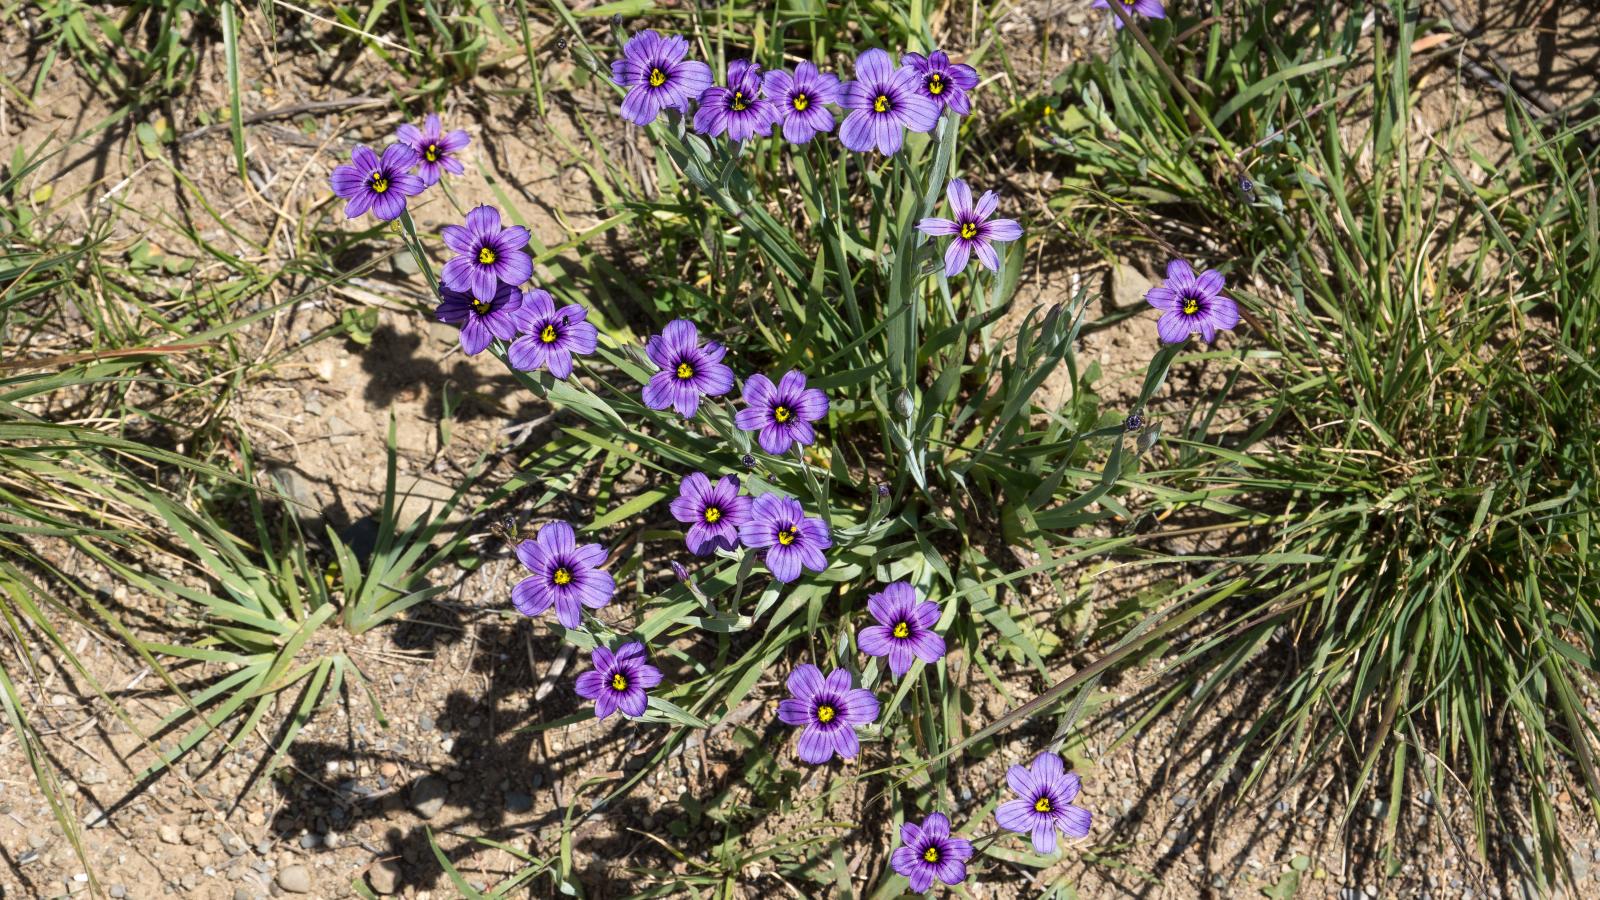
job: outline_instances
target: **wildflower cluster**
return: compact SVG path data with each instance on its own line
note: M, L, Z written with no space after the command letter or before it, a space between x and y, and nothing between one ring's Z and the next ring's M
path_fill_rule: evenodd
M439 182L443 171L458 174L464 171L458 157L470 142L468 135L460 130L444 133L438 116L429 115L421 129L407 123L397 130L396 142L385 147L380 156L364 145L355 147L350 164L337 167L329 177L334 194L347 200L345 215L355 219L369 211L380 220L389 221L397 218L405 211L408 198Z
M978 74L971 66L953 62L945 52L903 53L898 66L888 52L874 48L861 53L854 62L855 80L845 82L805 61L792 72L779 69L762 74L760 65L745 59L729 62L725 86L712 84L709 66L686 58L688 45L682 37L664 38L652 29L633 36L623 48L624 58L612 63L613 81L627 90L622 106L622 116L640 125L650 125L664 109L676 109L689 116L691 98L698 105L692 120L694 131L710 138L725 135L735 143L769 135L779 126L784 139L797 146L838 127L840 142L850 150L894 156L903 146L905 132L930 133L946 110L958 117L972 110L968 92L978 87ZM987 221L999 204L998 194L987 191L975 206L967 183L953 178L947 191L953 219L927 218L918 227L925 235L953 237L945 255L945 276L952 277L964 270L973 253L988 270L998 272L999 258L992 244L1016 240L1023 234L1020 225L1010 218ZM845 112L841 125L828 107L835 106Z
M836 541L826 493L813 492L818 510L760 480L754 447L773 457L795 456L809 479L806 453L830 418L830 397L800 370L736 373L724 344L702 336L695 322L679 317L632 349L608 343L607 360L633 353L637 412L656 411L710 424L741 453L744 477L706 465L682 476L669 507L691 555L738 560L740 586L758 558L780 586L827 571ZM778 133L795 145L835 132L848 150L894 155L904 146L906 132L933 132L943 117L969 115L979 73L942 52L901 54L898 64L886 50L869 49L854 60L854 80L844 81L809 62L766 72L753 60L731 61L723 84L715 84L709 65L690 59L686 39L645 30L628 40L610 73L625 90L621 115L642 126L673 110L701 136L743 142ZM438 234L450 255L438 273L436 318L460 326L459 343L468 355L490 350L513 369L567 381L586 357L602 351L598 331L581 304L558 305L550 293L531 285L530 232L480 205ZM553 610L560 627L594 639L589 669L576 676L575 692L593 702L596 718L637 718L674 707L649 694L664 682L643 641L608 641L608 626L595 613L611 604L618 590L605 545L579 542L579 527L556 519L513 548L526 573L510 592L513 607L530 618ZM409 199L463 168L458 157L469 141L430 116L421 128L404 125L381 155L361 146L331 176L335 192L347 199L346 215L399 219ZM795 753L813 766L856 757L882 712L870 666L861 687L847 664L828 671L807 662L790 671L776 717L797 730ZM917 664L936 665L947 655L940 604L923 597L910 579L893 581L865 599L870 619L855 635L855 650L881 662L890 679L905 679ZM1080 839L1089 833L1091 814L1074 803L1081 784L1054 753L1043 753L1028 767L1012 765L1006 780L1017 795L994 812L1001 828L1028 835L1038 853L1055 852L1058 834ZM946 238L943 277L959 275L974 256L990 272L1000 271L1000 245L1022 238L1017 220L996 217L1001 199L953 177L945 186L950 216L906 220L927 238ZM1165 284L1149 291L1146 300L1163 313L1156 327L1161 342L1180 343L1197 331L1207 342L1240 320L1220 273L1172 260ZM953 834L948 817L935 811L918 823L905 822L890 864L918 891L964 882L973 844ZM669 561L678 578L716 614L682 562ZM416 254L423 253L408 216L402 221ZM741 405L728 416L725 399L737 389ZM1143 425L1137 414L1127 419L1129 431ZM890 490L880 484L874 510ZM1150 15L1147 2L1127 4ZM590 389L574 380L569 390Z

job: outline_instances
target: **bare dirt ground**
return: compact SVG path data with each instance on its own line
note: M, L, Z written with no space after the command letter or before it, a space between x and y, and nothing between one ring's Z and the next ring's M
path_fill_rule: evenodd
M255 780L273 730L267 723L241 753L216 759L212 745L174 772L140 785L134 777L150 756L82 680L37 646L41 675L28 686L54 761L76 777L68 786L89 859L112 897L254 898L292 891L320 897L350 896L357 880L411 898L455 896L427 844L430 831L475 887L489 887L522 865L512 854L471 841L487 837L543 858L556 852L563 816L594 798L592 782L634 770L660 729L612 721L522 732L580 709L569 682L574 663L543 628L512 613L506 600L517 568L494 537L482 536L486 564L455 578L445 597L352 647L392 722L383 729L359 698L317 716L274 777ZM1298 881L1298 898L1534 896L1512 861L1525 847L1491 847L1491 866L1473 848L1466 792L1413 795L1392 860L1374 855L1385 810L1375 794L1347 796L1346 758L1269 804L1235 800L1236 784L1215 782L1216 762L1239 736L1239 709L1250 709L1283 661L1264 655L1260 679L1225 694L1190 721L1167 715L1130 742L1111 743L1153 697L1158 671L1141 669L1105 686L1071 755L1083 774L1096 830L1050 871L992 864L966 884L972 897L1033 896L1058 873L1072 876L1081 897L1254 897ZM339 529L374 510L382 483L383 438L391 412L397 417L403 471L421 497L440 498L485 449L504 447L506 430L546 414L489 360L462 358L452 329L427 323L404 305L425 290L401 260L306 304L255 332L263 351L299 345L350 305L379 305L381 322L370 347L327 341L300 348L246 391L235 414L250 425L260 454L298 502ZM736 831L696 815L692 801L727 791L751 796L744 740L788 741L772 710L782 686L774 679L619 804L589 818L576 832L577 875L594 898L645 888L637 868L684 869L668 848L705 860ZM211 132L183 145L175 166L227 209L234 226L272 234L287 211L332 217L324 178L356 138L382 139L399 121L386 110L316 115L308 128L254 127L250 150L263 184L247 192L234 176L226 132ZM530 125L523 110L486 114L464 95L449 121L474 133L473 159L539 218L529 223L546 243L605 217L604 206L550 130L573 136L570 104L551 121ZM4 896L54 896L87 891L87 876L53 823L12 735L0 738L0 883ZM1503 3L1460 10L1493 30L1499 57L1531 68L1549 96L1570 93L1576 72L1597 69L1593 38L1568 40L1582 5L1551 2L1538 11ZM132 174L119 199L133 208L186 202L166 168L134 165L131 132L115 128L37 175L91 204ZM360 95L381 96L386 71L355 60L325 82L297 73L291 41L248 60L246 112ZM142 665L96 634L68 625L62 633L147 732L172 707ZM1062 60L1103 40L1091 17L1035 2L1002 19L998 34L1021 56ZM1084 283L1104 296L1097 313L1133 304L1156 272L1145 260L1117 270L1088 261L1040 271L1022 290L1025 303L1063 303ZM31 147L53 132L79 132L98 118L92 92L59 66L37 111L10 111L6 142ZM957 822L984 811L1010 762L1030 757L1050 739L1048 722L1010 732L991 754L964 767ZM1150 352L1149 323L1138 318L1087 337L1082 354L1105 368L1108 396L1127 395ZM1009 699L955 660L981 724L1047 685L1020 668L1003 676ZM1579 884L1599 893L1600 837L1579 802L1561 800ZM890 844L875 826L844 841L858 892L884 876ZM740 872L743 895L801 894L759 864ZM220 45L209 54L196 109L222 105ZM743 829L752 843L815 818L813 813L769 817ZM1129 585L1110 576L1089 582L1089 604L1112 604ZM159 617L162 600L107 587L114 602ZM471 173L454 183L461 206L495 199ZM1090 651L1064 650L1049 660L1056 678L1092 660ZM849 820L875 810L856 796L837 798L832 813ZM824 769L804 773L801 796L819 798L832 779ZM457 213L436 199L418 217L427 232ZM91 586L111 581L83 559L61 560ZM1049 248L1047 236L1036 253L1082 259L1081 248ZM441 440L447 389L455 397L448 444ZM13 83L31 83L32 72L6 70ZM536 881L531 895L550 896L549 881ZM503 460L486 483L510 474Z

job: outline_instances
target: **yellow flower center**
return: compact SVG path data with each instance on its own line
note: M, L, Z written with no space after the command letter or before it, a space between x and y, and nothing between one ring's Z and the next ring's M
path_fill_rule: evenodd
M930 94L937 96L941 94L945 87L942 76L938 73L934 73L929 76L926 83L927 88Z
M684 380L691 379L694 375L694 370L692 366L686 362L680 362L676 369L676 377Z
M796 526L792 525L787 528L780 531L777 536L778 544L785 546L793 544L797 540L798 534L798 530Z
M566 585L571 583L573 579L573 575L569 569L563 566L556 569L552 578L555 585Z
M937 863L940 858L939 850L934 846L929 846L923 853L922 858L929 863Z
M653 87L659 87L663 85L667 79L666 75L660 68L652 68L648 77L649 85Z
M1185 297L1182 307L1182 312L1187 315L1194 315L1198 313L1199 307L1199 303L1197 299L1193 297Z
M1052 806L1050 798L1041 796L1035 801L1034 808L1037 812L1044 813L1051 812Z
M494 250L487 246L481 248L477 258L481 264L488 265L493 264L497 258Z
M774 410L774 417L777 422L782 423L787 422L793 415L792 411L787 407L783 405L778 405Z
M430 144L426 149L424 154L427 161L434 162L438 160L439 152L436 144Z
M877 113L884 113L889 111L891 107L890 99L885 95L880 94L875 99L873 105L873 110Z
M389 183L381 171L374 171L371 176L371 186L373 191L379 193L383 193L387 191Z
M826 723L835 718L836 712L832 706L824 704L818 706L816 713L817 720L821 723Z
M704 512L704 520L708 523L716 523L722 516L721 510L714 506L706 508Z
M748 108L748 104L744 97L742 91L735 91L730 105L732 110L737 111L742 111Z
M792 100L793 108L797 111L804 111L809 105L810 101L806 94L801 93L795 95Z
M490 303L474 297L469 303L473 311L480 315L486 315L491 311L492 307Z
M970 240L976 237L978 232L978 228L976 224L971 222L966 222L961 225L959 233L960 237Z
M626 678L622 673L619 672L614 674L611 680L611 685L614 690L619 691L625 691L628 686L628 682Z
M540 332L540 340L545 343L552 343L556 341L558 336L554 326L550 324L546 324Z
M908 638L910 630L908 622L903 621L896 624L893 629L892 633L895 638L904 639Z

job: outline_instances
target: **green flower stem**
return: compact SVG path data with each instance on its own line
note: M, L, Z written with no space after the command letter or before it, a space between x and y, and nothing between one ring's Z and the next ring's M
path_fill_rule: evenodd
M442 300L439 282L434 273L431 263L419 237L409 209L403 209L399 220L402 231L402 235L408 249L424 275L436 300Z

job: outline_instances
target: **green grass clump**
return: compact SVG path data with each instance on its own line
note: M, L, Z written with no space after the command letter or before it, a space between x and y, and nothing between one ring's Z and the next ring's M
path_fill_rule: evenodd
M194 214L127 205L115 195L94 195L86 224L72 224L61 214L94 193L95 184L66 196L36 174L84 136L36 148L17 148L0 177L0 241L0 331L8 335L0 365L0 625L14 638L0 671L0 705L19 735L41 789L79 853L75 821L43 742L31 728L26 683L34 677L38 647L56 657L143 741L152 758L141 775L156 773L215 733L236 747L287 690L301 692L295 715L278 726L277 751L287 748L311 714L361 678L342 643L390 620L443 588L426 584L427 574L451 553L462 535L443 526L471 484L403 530L397 523L396 461L391 432L384 506L376 512L376 546L356 550L329 532L322 552L300 532L282 496L252 469L249 434L236 417L240 394L296 346L263 352L253 331L332 282L326 258L307 254L270 267L201 237L212 226L244 236L175 170L181 186L195 191ZM67 624L99 633L151 668L177 707L152 733L139 730L61 636ZM164 607L150 618L83 584L83 573L99 570ZM156 130L143 123L126 147L153 165L168 165ZM291 279L305 290L274 301L271 289ZM346 323L308 334L305 344L340 332Z
M1470 83L1510 139L1497 151L1479 124L1423 104L1422 71L1447 84L1455 46L1415 58L1413 42L1448 26L1418 18L1399 3L1379 11L1378 26L1363 34L1361 9L1296 13L1288 4L1262 0L1173 42L1185 21L1152 28L1152 44L1186 90L1179 91L1141 46L1125 37L1109 59L1077 67L1059 85L1075 106L1037 145L1072 174L1056 204L1115 230L1156 234L1208 259L1232 262L1231 280L1248 285L1260 351L1241 356L1236 407L1254 427L1225 449L1190 436L1179 455L1180 483L1196 490L1213 518L1271 522L1259 542L1283 561L1239 560L1251 585L1234 618L1171 659L1193 705L1205 705L1270 652L1288 670L1223 768L1248 760L1252 782L1286 749L1305 767L1344 758L1356 791L1385 770L1386 841L1394 838L1406 789L1461 780L1471 789L1480 838L1535 829L1543 844L1541 879L1564 868L1552 797L1569 783L1599 812L1595 720L1589 711L1600 641L1600 591L1595 590L1600 428L1600 263L1591 105L1563 119L1535 120L1519 102ZM1196 228L1185 231L1154 218L1162 212Z

